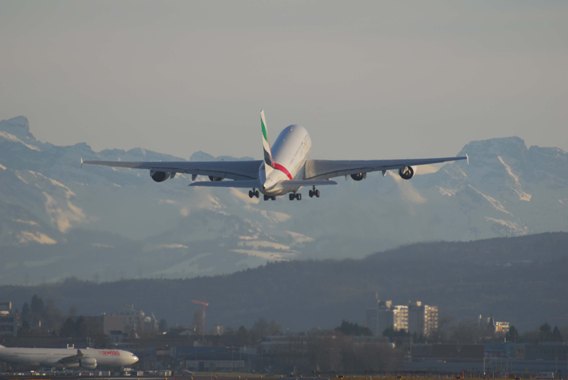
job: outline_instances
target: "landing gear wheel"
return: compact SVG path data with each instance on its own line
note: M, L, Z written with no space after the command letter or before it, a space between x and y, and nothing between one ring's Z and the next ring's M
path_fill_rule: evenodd
M261 197L260 196L260 194L259 190L255 190L254 192L254 196L257 198Z
M253 198L254 195L255 197L255 195L252 190L249 190L249 194L248 192L249 198Z
M302 199L302 194L300 193L299 193L295 194L296 201L297 199L298 201Z
M315 185L311 191L310 189L308 194L310 198L316 197L317 198L321 197L320 196L320 192L319 190L315 188Z
M292 201L295 199L295 195L294 193L290 193L289 196L289 200Z

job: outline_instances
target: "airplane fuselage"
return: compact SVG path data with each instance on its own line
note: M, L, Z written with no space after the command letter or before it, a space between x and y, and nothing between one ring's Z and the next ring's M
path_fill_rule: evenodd
M272 151L273 167L267 167L262 163L259 168L259 181L262 185L259 191L268 196L277 196L297 191L300 186L292 185L286 185L284 181L304 178L305 164L309 157L312 144L309 134L305 128L299 125L290 125L281 132L272 146Z
M0 361L12 363L16 363L33 366L74 367L80 366L80 362L64 364L61 361L66 358L71 357L77 354L78 350L74 348L30 348L8 347L0 347ZM121 367L134 364L139 360L136 356L130 352L122 350L85 348L80 350L84 358L90 358L92 363L96 366L115 367Z

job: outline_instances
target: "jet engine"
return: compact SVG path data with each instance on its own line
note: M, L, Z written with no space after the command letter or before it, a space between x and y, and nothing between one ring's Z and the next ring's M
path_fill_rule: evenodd
M223 180L223 177L209 176L210 181L214 181L214 182Z
M89 357L84 357L82 358L81 358L79 363L80 365L80 367L88 369L95 369L97 366L97 361L95 358Z
M151 169L150 174L151 178L156 182L162 182L168 179L174 178L176 174L175 172L168 172L152 170Z
M360 181L366 178L366 174L368 173L363 172L359 173L351 174L351 178L356 181Z
M414 169L410 166L406 166L399 169L399 174L402 179L408 180L412 178L414 174Z

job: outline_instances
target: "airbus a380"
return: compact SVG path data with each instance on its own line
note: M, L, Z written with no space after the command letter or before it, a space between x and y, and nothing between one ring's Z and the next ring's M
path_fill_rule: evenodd
M432 164L467 159L467 156L417 159L371 160L318 160L309 158L312 144L311 139L306 129L299 125L290 125L281 132L271 147L269 142L264 111L260 115L264 160L240 161L219 161L197 162L188 161L174 162L134 162L112 161L81 161L82 164L102 165L106 166L149 170L151 178L158 183L173 178L178 173L192 174L192 182L189 186L212 187L249 188L249 198L259 198L262 192L264 200L275 200L277 196L289 194L289 200L301 200L300 187L309 187L308 196L320 198L319 186L338 184L330 178L349 176L356 181L364 180L369 172L381 171L384 176L388 170L397 170L401 178L408 180L414 176L413 166ZM207 176L210 181L195 181L198 176Z
M0 361L15 363L32 366L42 366L64 368L79 368L94 369L98 366L109 367L123 367L133 365L139 361L138 357L132 353L124 350L108 349L96 349L92 348L76 349L72 347L64 348L28 348L6 347L0 345Z

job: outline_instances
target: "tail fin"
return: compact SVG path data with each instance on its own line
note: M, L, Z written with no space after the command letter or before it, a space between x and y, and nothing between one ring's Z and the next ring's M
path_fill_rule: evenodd
M264 159L265 165L268 165L269 167L273 167L273 163L270 142L269 144L268 137L266 119L265 120L264 110L261 110L260 115L261 126L262 132L263 145L264 155Z

